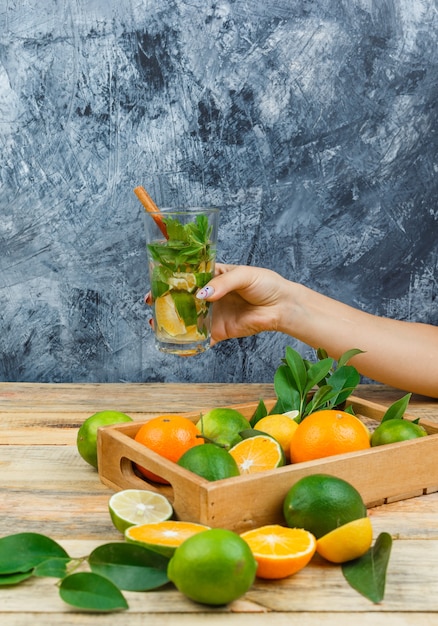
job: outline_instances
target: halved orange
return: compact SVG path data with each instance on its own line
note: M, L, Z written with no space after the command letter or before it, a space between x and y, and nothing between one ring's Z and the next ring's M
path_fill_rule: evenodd
M196 523L180 521L167 520L162 522L152 523L148 523L129 527L125 532L125 536L126 540L132 543L136 543L144 546L167 557L171 557L179 545L188 538L195 534L209 529L208 526Z
M235 460L239 468L240 474L251 474L277 468L285 464L285 456L280 443L270 436L260 435L256 435L243 440L233 446L229 451Z
M280 525L267 525L241 533L241 537L247 542L258 564L257 577L269 579L278 579L287 577L297 572L306 566L312 558L316 549L316 539L311 533L303 529L284 527Z

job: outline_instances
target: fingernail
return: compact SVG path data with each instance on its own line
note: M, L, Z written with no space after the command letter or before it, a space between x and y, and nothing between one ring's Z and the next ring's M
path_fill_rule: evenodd
M206 299L214 294L214 288L210 286L205 286L198 291L196 295L197 298L203 300L201 299Z
M152 298L150 290L144 297L144 303L150 305L152 302Z

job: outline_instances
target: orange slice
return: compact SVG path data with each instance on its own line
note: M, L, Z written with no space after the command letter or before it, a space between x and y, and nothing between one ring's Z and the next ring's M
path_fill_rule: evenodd
M157 298L155 302L155 314L157 326L160 331L165 331L169 336L174 337L185 333L186 329L185 324L177 312L174 301L170 293L168 293L163 296Z
M316 539L311 533L303 529L295 528L289 528L278 525L267 525L259 528L241 533L241 537L247 542L258 564L257 577L271 579L280 579L294 574L305 567L311 561L316 549Z
M163 522L149 523L129 527L125 532L125 536L126 540L132 543L137 543L146 547L167 557L171 557L179 545L184 541L193 535L209 529L209 527L198 523L168 520Z
M277 468L285 464L285 457L281 446L276 440L271 437L262 435L257 435L242 440L231 448L229 452L235 460L239 468L240 474L251 474Z

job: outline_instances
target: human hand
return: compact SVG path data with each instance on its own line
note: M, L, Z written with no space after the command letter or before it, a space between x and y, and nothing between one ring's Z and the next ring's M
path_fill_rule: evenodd
M279 330L279 322L285 306L285 299L290 283L278 274L270 270L256 267L216 264L216 276L203 288L198 292L197 297L214 303L212 327L212 344L227 339L253 335L265 331L272 331Z

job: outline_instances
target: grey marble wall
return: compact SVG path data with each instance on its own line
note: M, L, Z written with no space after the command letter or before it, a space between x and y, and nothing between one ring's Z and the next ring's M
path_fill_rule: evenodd
M283 335L271 334L223 343L202 356L186 359L162 355L154 350L143 299L147 284L142 208L131 190L142 183L162 203L162 184L171 179L185 199L215 203L222 207L219 248L221 261L265 266L364 310L401 319L438 323L437 301L438 227L437 179L438 13L435 0L77 0L0 0L0 379L7 381L254 381L270 381L287 344L309 355L308 348Z

